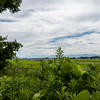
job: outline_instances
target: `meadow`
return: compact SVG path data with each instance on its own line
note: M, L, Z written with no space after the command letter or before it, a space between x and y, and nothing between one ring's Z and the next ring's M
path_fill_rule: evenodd
M21 60L20 63L21 63L19 67L30 68L35 68L33 67L39 68L40 66L40 61L30 60Z
M86 67L87 65L92 63L93 65L95 63L100 65L100 59L73 59L76 65L77 64L78 64L82 67Z
M19 67L30 68L41 68L40 63L40 61L32 60L22 60L20 61L21 63ZM100 59L71 59L75 62L73 63L80 65L82 67L87 67L87 65L92 63L92 64L96 63L100 65ZM49 58L48 60L46 59L45 58L45 62L48 62ZM52 60L53 62L53 59L51 59Z

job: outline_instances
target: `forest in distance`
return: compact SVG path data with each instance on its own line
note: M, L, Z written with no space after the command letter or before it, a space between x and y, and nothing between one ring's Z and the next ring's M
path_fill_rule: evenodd
M96 56L86 57L88 56L84 57L80 56L82 57L68 57L71 59L100 59L100 56ZM45 57L43 58L18 58L21 60L31 60L34 59L32 60L44 59L58 59L54 57L54 58Z

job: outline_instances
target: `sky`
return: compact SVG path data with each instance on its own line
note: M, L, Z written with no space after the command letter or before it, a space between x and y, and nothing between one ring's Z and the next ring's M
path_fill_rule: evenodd
M48 57L51 55L55 55L55 49L56 51L58 47L61 47L64 51L64 55L68 55L87 54L95 54L100 55L100 0L22 0L21 6L19 7L21 11L17 13L11 14L8 10L3 12L4 13L0 13L0 36L6 37L8 35L7 41L13 41L16 39L18 43L20 43L24 46L17 51L17 56L20 58L33 58L44 57Z

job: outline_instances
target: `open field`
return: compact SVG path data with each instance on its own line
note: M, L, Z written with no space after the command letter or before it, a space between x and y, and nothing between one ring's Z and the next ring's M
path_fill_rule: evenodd
M79 64L81 67L85 67L89 64L92 63L96 63L100 65L100 59L71 59L74 60L75 64ZM21 60L20 63L21 61L20 67L29 68L34 68L32 67L39 68L40 68L40 61L30 60ZM47 61L47 60L46 59L46 61Z
M91 63L96 63L100 65L100 59L73 59L76 65L77 64L78 64L82 67L84 67Z
M100 59L72 59L76 62L82 62L80 61L85 62L100 62Z
M20 61L21 63L19 67L30 68L36 67L40 67L40 61L36 61L28 60L22 60Z

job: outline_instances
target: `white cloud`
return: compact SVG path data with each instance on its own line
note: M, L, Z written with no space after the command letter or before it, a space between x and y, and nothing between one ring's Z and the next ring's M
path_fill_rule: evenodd
M99 19L100 13L100 0L94 1L96 0L87 0L89 1L83 0L62 0L23 0L22 4L21 5L21 11L15 14L12 14L7 11L2 13L1 14L0 19L7 20L13 20L16 22L0 22L0 35L4 36L8 35L8 40L12 41L16 38L18 42L22 43L24 47L19 50L18 55L21 57L27 57L32 56L33 58L34 55L38 57L43 55L54 55L55 53L55 49L60 46L61 46L63 50L64 48L65 54L76 54L91 53L100 55L99 49L99 44L100 44L99 40L100 36L100 26L100 17ZM85 32L91 32L94 31L94 33L82 35L81 37L80 33L81 34ZM78 34L79 36L80 37L62 38L62 37L73 36L77 36ZM49 42L53 40L55 40L56 41L51 43ZM61 39L57 39L60 38L61 37Z

